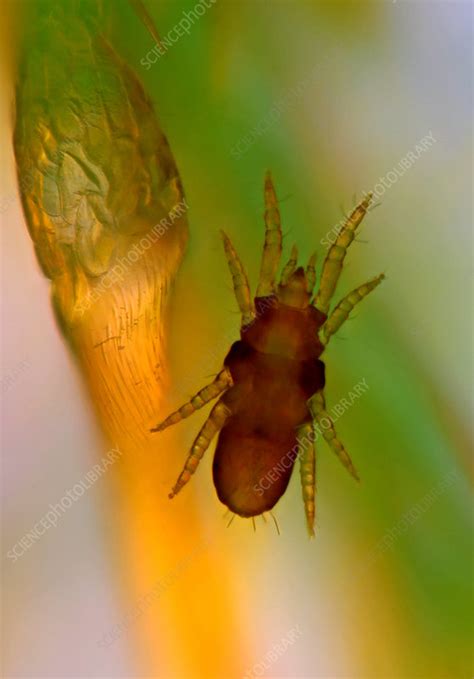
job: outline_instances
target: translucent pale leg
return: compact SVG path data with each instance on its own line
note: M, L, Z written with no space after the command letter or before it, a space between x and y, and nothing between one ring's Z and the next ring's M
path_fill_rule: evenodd
M310 537L314 537L315 503L315 465L314 432L312 423L307 423L298 428L297 438L300 443L299 457L301 485L305 511L308 533Z
M147 10L142 0L131 0L131 4L134 9L154 40L157 45L161 46L162 43L153 20Z
M177 423L193 414L196 411L218 396L232 385L232 378L229 370L226 368L219 373L214 381L199 391L192 399L170 415L163 421L150 430L152 432L159 432Z
M257 297L261 297L268 296L274 293L275 281L276 273L279 266L282 248L282 236L280 216L277 199L270 173L268 171L265 178L264 192L265 202L265 212L264 216L266 229L264 249L262 256L260 275L257 291Z
M366 213L372 199L372 195L370 192L354 209L344 223L339 233L335 242L330 248L324 261L319 288L314 304L315 307L324 313L327 313L331 299L336 287L342 268L344 259L348 248L354 238L356 230Z
M306 274L307 286L307 292L312 294L316 280L316 274L315 265L317 256L315 252L309 259L305 274Z
M181 473L169 496L171 500L191 478L204 454L216 434L224 425L231 413L230 409L220 400L212 409L210 414L193 443L191 450Z
M309 408L318 427L328 444L336 454L342 463L356 480L360 480L348 453L338 438L332 421L326 410L325 400L323 391L319 391L310 398L308 402Z
M381 283L385 278L384 274L381 274L350 292L349 294L340 301L322 327L320 338L323 344L327 344L331 336L337 332L355 306L357 304Z
M222 231L225 252L229 267L232 276L234 291L242 316L241 325L244 326L252 322L256 316L254 306L251 297L248 279L243 266L228 236Z
M296 245L293 245L291 252L290 257L287 263L283 269L280 280L280 285L286 285L291 275L295 270L297 265L298 251Z

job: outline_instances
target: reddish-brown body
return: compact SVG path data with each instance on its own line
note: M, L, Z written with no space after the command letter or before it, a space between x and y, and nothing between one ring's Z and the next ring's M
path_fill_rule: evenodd
M188 483L215 436L219 436L213 463L213 477L219 499L235 514L252 518L273 508L287 488L295 461L299 458L300 480L308 533L314 537L316 481L316 452L314 444L319 431L341 462L355 479L359 477L350 457L337 435L325 403L325 369L320 357L330 338L343 324L356 305L385 278L381 274L353 290L338 303L328 316L332 299L347 250L371 202L370 193L350 212L325 257L316 294L316 252L310 257L306 267L298 266L298 252L295 245L276 283L282 251L282 234L278 204L271 177L267 172L264 189L265 207L265 239L256 296L253 301L245 270L229 238L222 232L224 248L232 277L234 293L241 312L241 339L233 344L220 371L213 380L151 431L161 431L189 416L213 400L218 399L194 440L184 466L168 497L173 498Z
M271 509L286 490L296 456L296 428L312 419L307 404L308 398L325 386L324 365L318 358L323 349L318 337L318 331L327 316L311 306L299 309L282 304L275 296L255 299L256 320L241 330L241 339L232 346L223 364L231 371L233 386L221 397L232 413L220 433L213 464L214 483L220 500L238 515L248 517L257 515Z

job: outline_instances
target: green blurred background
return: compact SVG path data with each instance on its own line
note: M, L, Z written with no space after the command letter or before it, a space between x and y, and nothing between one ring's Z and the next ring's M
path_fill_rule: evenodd
M276 511L283 535L278 539L263 522L254 537L248 522L236 522L221 538L236 579L228 585L242 633L228 643L238 657L239 647L251 647L249 670L298 623L303 635L262 674L268 677L432 678L461 679L472 677L472 509L468 492L472 475L472 167L472 7L469 2L218 1L149 69L140 63L154 44L128 3L121 0L107 13L118 50L138 73L156 105L158 117L173 150L187 194L191 238L171 302L169 350L174 384L167 399L173 408L209 380L217 370L240 325L219 237L220 227L230 235L247 269L255 291L263 234L263 175L270 167L281 202L285 256L295 241L305 259L317 248L320 266L326 247L320 243L362 192L371 189L431 132L436 141L385 193L378 208L368 215L357 242L352 246L336 298L383 270L388 278L360 307L326 352L328 407L337 403L362 378L370 388L336 424L363 480L358 487L322 442L318 449L317 538L307 541L297 474ZM62 635L60 658L43 650L62 613L59 596L53 613L36 573L27 569L19 578L34 599L43 591L42 614L14 624L6 676L73 676L78 634ZM10 333L5 346L5 372L31 351L31 334L39 332L37 313L48 319L45 286L25 285L25 268L34 267L18 210L14 235L9 235L5 276L12 285L5 321L15 326L26 298L37 294L44 307ZM124 639L105 660L99 655L81 659L80 676L137 676ZM211 489L212 455L208 454L193 482L202 499L202 521L220 536L222 511ZM8 394L6 437L11 451L29 445L17 428L25 391L42 387L31 379L33 372ZM147 1L147 5L162 37L197 3ZM12 459L5 509L14 513L27 486ZM45 402L74 389L72 377L68 386L50 381ZM182 425L182 447L189 445L197 429L198 419ZM89 574L91 592L106 577L99 566ZM234 148L249 133L253 141L240 156ZM277 102L281 109L270 126L264 122ZM46 357L54 349L40 334L39 342ZM94 438L93 423L86 424L79 435ZM59 424L52 445L60 447L64 437ZM34 638L20 661L18 647ZM21 15L23 3L12 3L12 15ZM85 534L83 550L98 549ZM228 677L241 676L244 670L229 667ZM5 185L12 191L13 169ZM81 397L71 407L81 413ZM84 612L82 629L91 624Z

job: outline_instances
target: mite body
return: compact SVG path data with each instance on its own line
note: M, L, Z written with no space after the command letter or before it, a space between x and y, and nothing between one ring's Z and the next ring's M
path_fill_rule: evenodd
M318 293L313 298L313 289L316 281L315 254L311 257L306 268L297 265L297 251L295 246L276 286L275 279L281 256L282 236L278 205L271 178L268 173L265 182L265 243L256 298L252 302L248 281L242 265L228 237L223 233L224 247L233 279L234 291L242 314L241 339L233 344L216 379L187 403L151 431L160 431L188 416L213 399L220 397L194 442L184 467L170 495L174 497L189 480L213 437L220 431L213 464L213 477L219 499L233 512L243 517L253 517L270 510L285 492L297 457L299 457L302 490L309 535L314 535L315 501L315 427L325 420L323 436L352 475L358 477L348 454L339 440L326 410L324 397L325 367L320 357L329 339L340 327L356 304L381 282L383 275L378 276L350 293L328 314L331 299L339 277L346 252L370 203L371 195L366 196L347 218L335 242L329 250L322 268Z
M318 329L327 317L313 307L295 308L284 305L275 297L254 299L257 317L253 324L242 329L240 342L234 343L223 364L230 373L233 385L221 398L232 414L221 431L214 459L213 473L215 486L220 500L232 511L241 516L255 516L271 509L286 490L291 474L297 447L297 430L300 425L313 421L306 401L317 391L324 387L324 365L318 358L323 348L317 337ZM306 285L304 271L295 273L302 286Z

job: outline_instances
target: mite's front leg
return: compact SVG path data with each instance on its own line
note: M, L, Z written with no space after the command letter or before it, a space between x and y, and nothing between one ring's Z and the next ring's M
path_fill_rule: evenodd
M274 294L275 290L275 277L279 266L282 249L282 233L280 216L277 199L270 172L267 172L265 179L264 190L265 210L264 217L266 230L265 231L265 240L261 263L259 282L256 295L258 297L264 297Z
M359 481L359 477L349 455L341 442L338 438L332 421L326 410L325 400L323 391L321 389L309 399L308 404L310 411L324 438L343 464L355 479Z
M344 261L348 248L353 241L357 230L368 209L372 199L372 195L370 192L354 209L346 220L334 243L329 249L324 262L321 274L319 289L316 298L313 303L315 307L324 313L327 314L334 291L341 273Z
M222 234L226 256L233 280L234 292L242 315L241 326L243 327L253 322L256 316L253 302L251 298L250 289L246 272L228 236L222 230Z
M329 317L321 328L320 337L323 344L327 344L331 336L336 333L347 318L356 305L361 301L385 279L384 273L374 278L350 292L350 293L339 302Z

